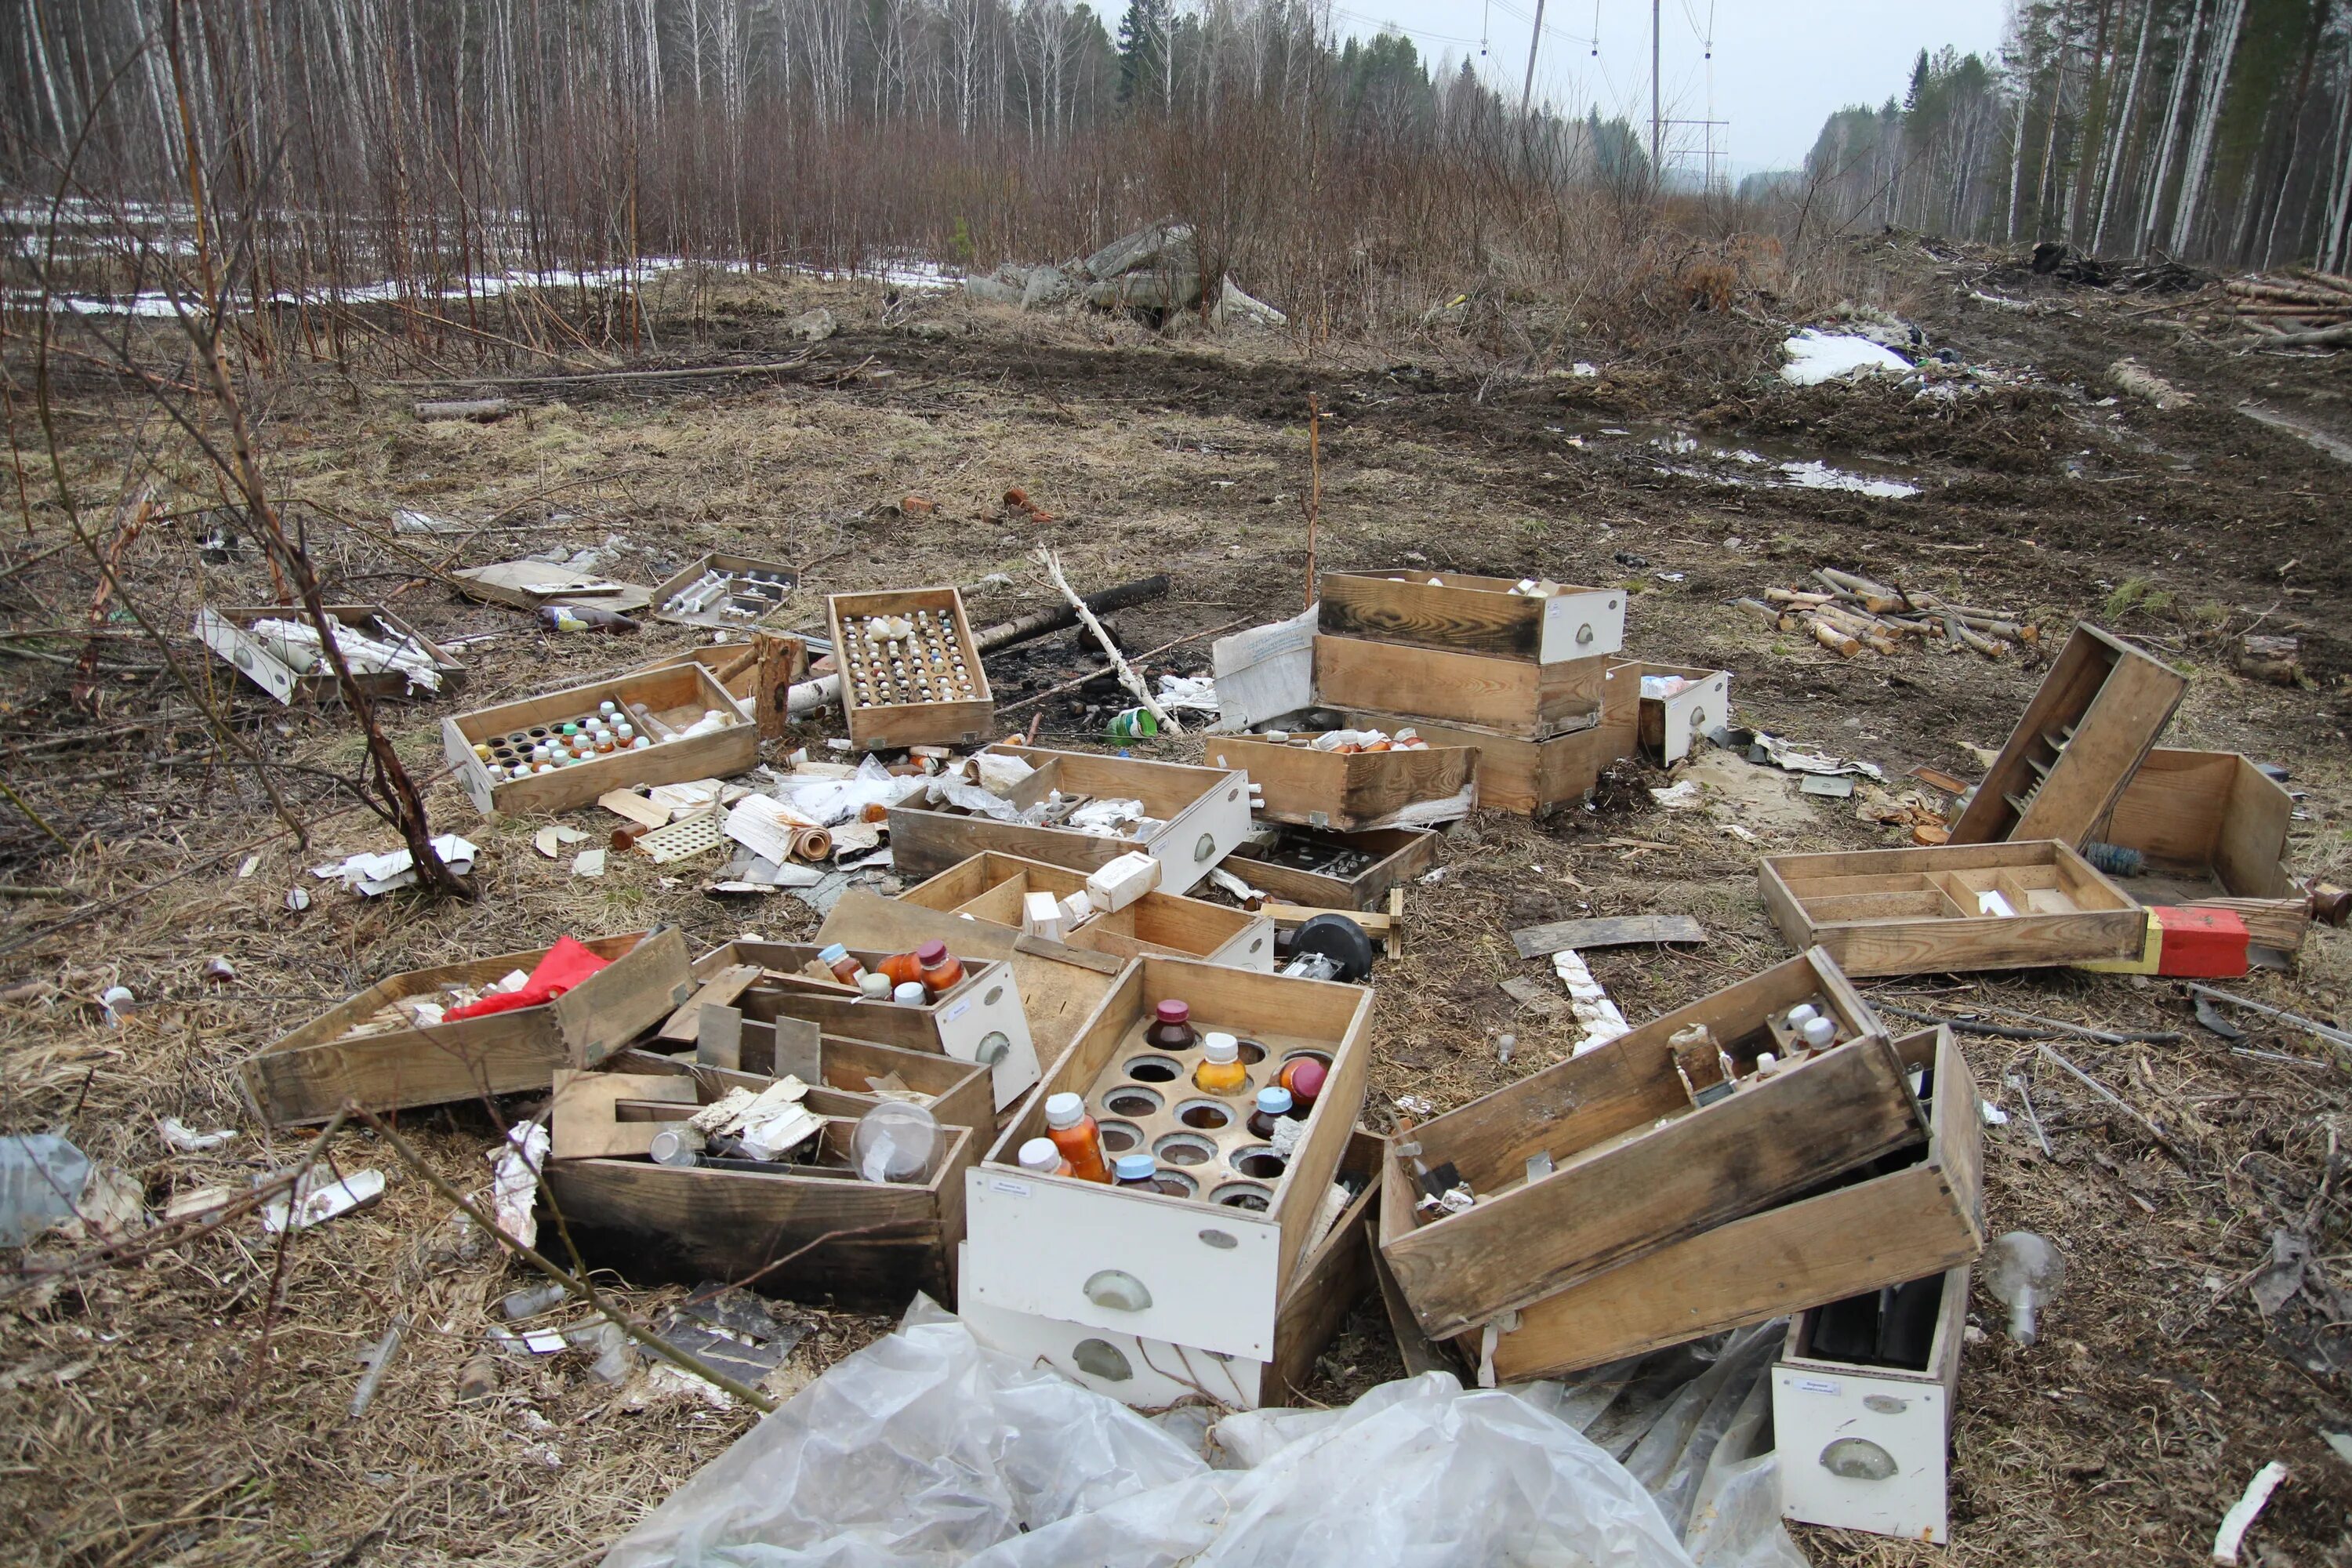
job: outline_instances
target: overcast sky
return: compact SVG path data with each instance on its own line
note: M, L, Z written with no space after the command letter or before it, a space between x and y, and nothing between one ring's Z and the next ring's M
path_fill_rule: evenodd
M1902 92L1919 48L1992 52L2000 42L2006 0L1662 0L1662 96L1667 118L1728 121L1714 132L1718 156L1727 152L1733 173L1798 165L1830 112L1853 103L1878 103ZM1580 112L1588 106L1648 121L1651 4L1643 0L1548 0L1536 90ZM1341 31L1365 37L1391 23L1430 58L1478 58L1482 36L1487 47L1480 69L1516 96L1523 80L1536 0L1342 0L1334 19ZM1668 142L1696 173L1703 130L1690 126L1670 129ZM1704 40L1712 26L1712 60Z

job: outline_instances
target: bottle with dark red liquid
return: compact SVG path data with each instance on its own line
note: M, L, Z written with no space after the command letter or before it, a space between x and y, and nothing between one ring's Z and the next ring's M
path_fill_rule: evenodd
M1155 1008L1154 1018L1145 1032L1145 1044L1155 1048L1174 1052L1189 1050L1198 1044L1199 1037L1191 1023L1189 1005L1182 1000L1170 999L1160 1002Z
M1292 1094L1277 1085L1260 1089L1255 1099L1255 1108L1246 1122L1250 1135L1262 1140L1272 1140L1276 1124L1287 1118L1293 1108Z
M1305 1121L1310 1114L1328 1076L1327 1070L1320 1062L1311 1058L1299 1058L1285 1064L1277 1075L1276 1083L1287 1090L1292 1099L1287 1114L1293 1120Z

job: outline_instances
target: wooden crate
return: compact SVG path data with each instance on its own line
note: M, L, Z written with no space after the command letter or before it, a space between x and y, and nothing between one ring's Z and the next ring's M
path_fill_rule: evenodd
M673 624L736 630L761 629L782 614L798 583L798 572L784 563L742 555L711 552L701 556L652 589L650 618ZM718 573L738 581L767 574L782 590L772 604L750 616L731 616L719 606L691 612L669 610L670 600L694 587L711 573ZM765 600L769 595L756 595L746 590L747 595Z
M1539 816L1584 798L1611 763L1634 754L1638 747L1639 665L1612 664L1603 678L1601 721L1597 726L1540 742L1479 726L1441 722L1384 711L1349 710L1345 715L1350 726L1389 729L1410 723L1433 746L1475 747L1479 753L1475 781L1480 807Z
M2147 867L2140 876L2112 878L2116 885L2143 906L2158 904L2231 910L2244 920L2252 942L2290 952L2299 948L2311 922L2309 900L2283 868L2294 803L2288 792L2241 754L2155 748L2134 774L2106 823L2092 837L2144 854Z
M520 559L449 572L449 580L464 597L533 612L549 604L568 603L586 605L621 615L635 615L647 608L651 595L648 588L536 559Z
M952 1300L952 1261L962 1235L964 1182L986 1131L941 1121L942 1150L923 1183L877 1183L839 1174L665 1166L642 1158L549 1159L542 1173L544 1201L562 1214L567 1236L592 1265L617 1268L632 1283L744 1279L763 1294L897 1311L919 1290ZM736 1086L757 1091L772 1081L765 1075L696 1068L697 1102L646 1107L652 1119L681 1121ZM880 1102L875 1097L812 1087L802 1103L817 1115L855 1120Z
M1154 889L1118 911L1098 915L1062 938L1069 945L1125 959L1145 956L1172 956L1270 972L1274 966L1273 922L1267 917ZM1017 931L1022 928L1023 895L1034 890L1049 893L1058 900L1086 889L1086 874L1017 857L989 853L976 856L900 894L903 901Z
M1284 829L1272 848L1253 839L1237 846L1226 869L1280 901L1305 907L1370 911L1381 906L1389 891L1435 865L1439 836L1428 830L1401 827L1343 834L1292 827ZM1297 862L1343 849L1370 857L1369 863L1343 875L1318 871Z
M2066 844L2045 841L1764 857L1759 872L1762 896L1776 925L1793 947L1824 947L1849 974L1858 977L2064 965L2088 960L2137 958L2145 941L2145 911ZM2015 913L1979 913L1983 894L1999 894Z
M1539 663L1554 663L1614 654L1622 647L1626 595L1621 589L1574 587L1544 599L1514 595L1515 580L1464 574L1401 571L1386 573L1326 573L1318 580L1318 629L1326 634Z
M1881 1024L1825 953L1810 952L1420 1126L1409 1136L1431 1170L1451 1162L1478 1198L1472 1209L1424 1218L1382 1247L1385 1259L1426 1332L1449 1337L1733 1217L1750 1213L1926 1136L1926 1125ZM1807 1001L1837 1020L1839 1044L1705 1104L1695 1104L1670 1037L1696 1024L1751 1074L1758 1051L1787 1052L1786 1034L1772 1020ZM1722 1077L1707 1052L1706 1075L1692 1073L1702 1096Z
M268 652L247 634L253 624L267 617L309 623L302 605L268 606L207 606L198 612L194 630L198 638L238 670L244 678L285 705L299 699L313 703L341 703L341 689L332 674L298 674ZM461 690L470 672L466 665L387 609L371 605L324 605L330 617L364 636L390 644L411 644L430 659L441 683L439 696ZM395 671L367 673L353 670L354 683L372 700L402 700L412 695L408 679Z
M1784 1517L1801 1522L1942 1544L1948 1541L1948 1458L1967 1313L1969 1269L1957 1267L1940 1275L1936 1325L1924 1366L1916 1370L1828 1358L1812 1342L1821 1310L1810 1309L1791 1321L1781 1353L1771 1369L1771 1394ZM1876 1479L1837 1475L1825 1463L1832 1445L1849 1440L1872 1444L1893 1464L1894 1474Z
M1316 1360L1336 1335L1349 1310L1371 1287L1370 1219L1378 1201L1378 1178L1382 1140L1359 1127L1352 1133L1339 1170L1367 1184L1322 1239L1313 1246L1283 1297L1274 1330L1274 1356L1263 1361L998 1309L967 1293L958 1310L981 1341L1026 1362L1044 1361L1084 1386L1142 1409L1160 1409L1203 1394L1232 1409L1292 1405L1313 1377Z
M1686 759L1699 739L1729 721L1728 671L1646 663L1640 667L1641 677L1679 677L1693 684L1665 698L1640 698L1638 740L1643 748L1668 764Z
M1245 771L1259 792L1259 815L1276 821L1344 832L1360 832L1387 827L1432 826L1459 819L1476 805L1475 784L1477 753L1474 748L1452 746L1343 754L1310 747L1317 731L1297 731L1285 742L1256 736L1212 736L1206 744L1209 762Z
M969 1267L962 1284L967 1294L999 1309L1262 1361L1272 1359L1279 1305L1303 1266L1319 1213L1362 1100L1370 1049L1363 1035L1372 1002L1370 990L1170 959L1144 958L1130 964L1093 1017L1016 1114L968 1183ZM1251 1079L1306 1050L1329 1058L1329 1075L1286 1170L1270 1181L1262 1213L1213 1201L1226 1173L1195 1197L1180 1197L1022 1171L1015 1159L1020 1144L1045 1132L1045 1099L1065 1089L1090 1096L1118 1063L1150 1054L1139 1042L1153 1006L1171 997L1188 1001L1198 1031L1228 1030L1265 1047ZM1149 1303L1135 1309L1106 1288L1111 1274L1123 1274L1147 1292Z
M1975 1082L1950 1030L1937 1027L1896 1039L1894 1047L1910 1069L1932 1068L1926 1097L1928 1139L1816 1193L1717 1226L1520 1309L1517 1327L1496 1333L1490 1350L1495 1379L1503 1384L1556 1377L1972 1262L1983 1249L1981 1131ZM1394 1148L1384 1168L1379 1224L1383 1249L1411 1233L1414 1177ZM1475 1360L1482 1347L1473 1335L1465 1348Z
M762 739L781 739L790 724L789 694L791 686L808 679L809 663L806 640L797 636L761 630L749 641L715 644L659 657L637 668L649 670L696 662L711 670L721 686L752 716Z
M989 1067L937 1054L822 1032L813 1026L745 1019L741 1031L738 1068L710 1068L707 1070L741 1072L762 1078L800 1077L806 1082L846 1094L876 1096L875 1080L892 1078L929 1100L928 1108L941 1123L977 1129L986 1140L993 1136L995 1116ZM679 1054L638 1045L617 1053L609 1060L619 1071L675 1073L705 1070L692 1049Z
M759 734L742 706L700 664L688 663L628 674L446 719L441 723L446 754L472 803L486 816L521 812L551 814L589 805L611 790L732 775L751 768L758 762ZM540 734L595 711L607 700L632 712L640 708L679 731L715 710L727 721L724 728L698 736L661 741L641 751L616 752L549 773L511 779L493 776L497 755L486 763L474 746L509 742L511 737Z
M583 945L611 963L582 984L548 1004L420 1028L409 1025L373 1027L378 1013L402 998L433 996L454 985L478 988L518 970L529 973L548 950L513 952L390 975L249 1057L238 1068L241 1086L266 1122L275 1126L326 1121L349 1100L371 1110L384 1111L547 1089L558 1066L595 1064L667 1016L692 989L684 942L676 929L588 939Z
M820 982L803 973L821 945L739 941L712 949L694 962L698 980L734 965L754 965L765 972L736 1002L747 1026L793 1017L814 1024L823 1034L866 1039L989 1067L996 1109L1008 1107L1038 1080L1040 1068L1017 980L1008 964L971 955L969 948L951 940L948 945L965 969L964 978L936 999L919 1006L865 998L830 981ZM891 950L850 948L851 953L872 971Z
M902 875L928 879L977 854L993 851L1089 872L1130 851L1141 849L1161 862L1161 892L1189 893L1249 832L1248 779L1237 771L1100 754L993 744L988 752L1021 758L1036 770L1006 797L1023 809L1059 791L1067 803L1092 798L1135 799L1156 823L1139 837L1112 837L1055 826L1010 823L929 807L893 806L887 814L895 867Z
M958 590L951 586L828 595L827 614L850 738L862 750L896 750L918 744L966 745L986 742L993 726L994 708L986 676ZM964 691L966 696L916 700L910 689L890 678L888 658L867 644L861 630L868 617L887 616L919 622L916 642L934 661L940 689Z
M1614 660L1606 655L1542 665L1423 647L1318 635L1314 644L1315 691L1318 704L1335 710L1360 709L1413 716L1400 721L1420 728L1431 720L1489 729L1535 742L1594 727L1601 721L1604 681Z
M2136 647L2095 627L2079 624L2061 650L2023 715L1951 830L1950 844L1971 845L2010 840L2056 839L2075 847L2105 818L2177 708L2187 688L2186 677Z

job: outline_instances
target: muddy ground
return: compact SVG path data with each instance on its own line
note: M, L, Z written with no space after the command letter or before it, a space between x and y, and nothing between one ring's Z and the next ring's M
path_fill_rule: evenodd
M151 1207L203 1184L240 1184L302 1147L261 1127L234 1089L237 1058L386 973L584 933L677 922L696 943L814 929L799 903L723 904L634 858L591 884L531 849L539 819L481 823L439 769L441 716L600 673L696 639L667 628L626 642L545 632L515 613L458 601L438 573L552 546L614 546L603 570L649 583L714 547L799 563L812 628L824 591L957 581L986 621L1043 602L1029 548L1049 542L1087 588L1165 570L1174 591L1112 622L1130 650L1295 612L1305 600L1307 397L1325 409L1319 567L1418 564L1623 584L1633 593L1628 647L1648 659L1730 668L1739 721L1882 765L1977 774L2076 619L2133 636L2192 678L2168 743L2240 750L2289 768L2301 796L2289 863L2297 879L2351 872L2346 467L2240 404L2352 437L2345 358L2257 354L2190 327L2179 301L2072 290L1981 258L1872 241L1873 297L1971 369L1945 398L1880 384L1792 390L1774 379L1770 323L1706 318L1661 353L1500 367L1459 339L1334 348L1046 321L846 284L726 285L667 318L661 356L755 362L794 352L784 323L823 302L843 329L789 376L575 389L496 425L417 424L388 376L289 375L264 395L267 466L339 595L387 603L476 666L467 693L389 710L436 820L482 845L478 904L355 900L304 868L394 841L336 782L360 757L348 721L218 692L311 831L296 846L127 615L163 626L192 677L219 680L182 636L198 602L268 602L268 574L250 554L205 560L218 489L195 464L167 457L163 510L121 553L125 604L101 609L98 679L72 668L97 577L64 541L36 429L19 418L34 536L0 572L11 686L0 709L1 850L19 895L0 908L0 1128L61 1131L127 1174ZM507 1371L496 1399L460 1405L454 1381L518 1273L466 1247L431 1189L356 1133L336 1156L391 1173L385 1204L275 1250L250 1223L0 1300L0 1530L13 1560L60 1563L583 1563L749 1424L746 1413L597 1385L575 1355ZM2323 1435L2352 1428L2345 1340L2321 1281L2265 1319L2245 1288L2279 1227L2309 1234L2317 1273L2342 1268L2344 1064L2304 1036L2253 1027L2236 1056L2168 985L2062 972L1878 982L1872 995L1915 1009L1994 1007L2179 1038L2130 1048L2068 1041L2065 1055L2168 1130L2173 1153L2017 1041L1969 1040L1979 1082L2016 1111L2021 1074L2055 1151L2045 1158L2021 1116L1987 1131L1988 1226L2052 1236L2073 1271L2037 1346L2016 1347L1979 1289L1955 1432L1949 1551L1800 1529L1817 1563L2200 1562L2221 1512L2269 1458L2294 1471L2252 1536L2264 1564L2344 1562L2352 1473ZM1443 881L1412 890L1408 952L1379 973L1370 1125L1387 1128L1403 1094L1453 1106L1564 1055L1570 1035L1504 996L1513 926L1588 913L1689 912L1713 933L1695 952L1595 952L1592 969L1638 1022L1787 954L1754 891L1759 852L1899 842L1843 802L1799 801L1781 780L1698 813L1659 809L1657 769L1624 767L1593 801L1541 824L1486 813L1446 835ZM2018 611L2043 633L2000 660L1923 651L1845 661L1727 604L1836 566ZM161 421L104 381L63 374L52 415L79 503L100 528ZM2294 970L2243 984L2274 1004L2342 1022L2352 939L2316 930ZM1316 1397L1343 1402L1399 1369L1378 1311L1360 1310L1322 1363ZM478 1184L488 1121L462 1109L403 1122L452 1179ZM1068 635L991 664L1003 705L1094 668ZM2230 645L2248 629L2302 637L2308 679L2287 689L2231 674ZM787 1386L887 1327L816 1301ZM345 1414L362 1350L400 1310L417 1324L367 1415ZM1100 685L1044 705L1043 739L1090 743L1115 699ZM2168 414L2118 394L2106 371L2129 353L2192 396ZM1763 482L1806 460L1918 492L1905 498ZM176 1153L158 1140L160 1117L240 1133L220 1151ZM400 507L467 525L448 535L393 534ZM115 1027L84 1003L118 982L137 1003ZM1206 639L1181 645L1153 668L1204 669ZM1003 515L1010 485L1024 486L1053 521Z

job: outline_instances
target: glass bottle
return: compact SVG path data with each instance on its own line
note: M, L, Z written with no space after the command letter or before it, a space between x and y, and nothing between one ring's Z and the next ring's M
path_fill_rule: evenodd
M1229 1096L1245 1091L1247 1085L1247 1068L1238 1059L1238 1042L1233 1035L1213 1031L1206 1036L1202 1049L1202 1059L1193 1073L1193 1084L1204 1093Z
M918 1006L925 1005L930 999L929 994L920 981L910 981L897 985L892 992L891 1000L897 1004Z
M844 943L835 942L822 947L817 956L820 962L828 967L836 979L846 985L860 985L866 973L861 962L848 952Z
M1116 1184L1121 1187L1136 1188L1156 1192L1160 1190L1156 1157L1147 1152L1121 1155L1116 1163Z
M939 997L964 979L964 970L959 960L950 954L942 942L933 940L921 944L916 951L921 981L933 998Z
M1032 1173L1055 1174L1066 1176L1074 1174L1074 1168L1053 1141L1045 1136L1024 1141L1018 1152L1018 1162L1022 1169Z
M1199 1043L1199 1037L1192 1026L1189 1005L1181 1000L1171 999L1160 1002L1155 1008L1154 1020L1145 1033L1145 1044L1155 1048L1170 1051L1181 1051L1190 1049Z
M913 952L889 954L882 960L878 970L896 985L909 983L919 983L921 978L921 963Z
M1268 1141L1272 1140L1276 1124L1287 1118L1292 1109L1292 1096L1288 1090L1278 1086L1271 1086L1259 1090L1255 1101L1255 1109L1247 1120L1247 1130L1253 1137Z
M1099 1125L1087 1110L1081 1096L1067 1091L1049 1096L1045 1106L1049 1138L1068 1163L1074 1175L1083 1180L1107 1184L1112 1179L1103 1151Z
M1306 1121L1310 1114L1328 1074L1322 1063L1311 1058L1300 1058L1285 1064L1276 1078L1276 1084L1289 1091L1292 1103L1287 1114L1295 1121Z
M2029 1231L2013 1231L1998 1237L1984 1253L1984 1280L1990 1292L2011 1310L2010 1334L2019 1344L2031 1345L2038 1339L2038 1312L2053 1300L2063 1286L2065 1273L2064 1258L2044 1237Z

